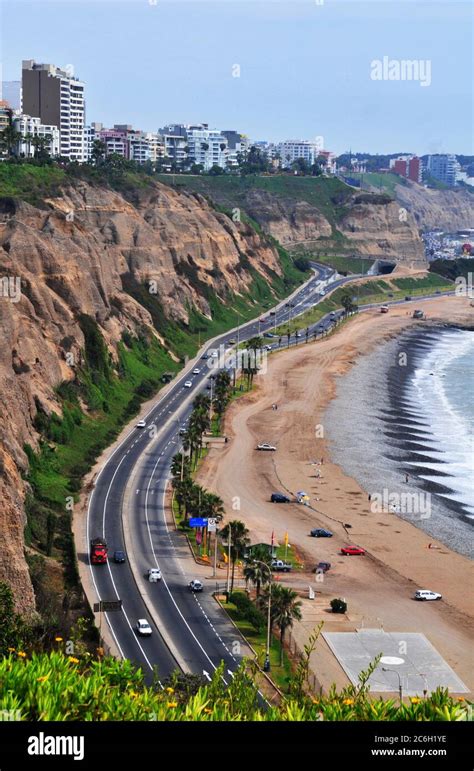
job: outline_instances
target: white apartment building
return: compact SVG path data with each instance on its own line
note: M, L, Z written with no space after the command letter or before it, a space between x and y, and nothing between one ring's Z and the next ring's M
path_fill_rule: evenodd
M219 131L206 128L201 125L197 126L189 126L187 129L187 142L189 149L189 158L192 163L202 164L205 171L209 171L215 164L224 169L227 169L228 151L228 139Z
M317 141L305 140L287 140L278 144L277 147L281 160L281 164L283 168L291 167L292 163L297 159L302 158L311 166L315 161L322 148Z
M32 60L24 60L22 66L22 113L40 118L43 125L57 125L60 133L60 155L83 163L86 159L86 152L84 144L85 110L85 84L73 76L72 66L66 69L62 69L52 64L40 64Z
M60 133L58 127L53 125L45 125L41 123L40 118L20 114L13 117L13 128L21 135L16 152L20 157L31 158L35 156L35 148L34 137L40 137L46 139L45 148L51 157L59 156L60 152Z

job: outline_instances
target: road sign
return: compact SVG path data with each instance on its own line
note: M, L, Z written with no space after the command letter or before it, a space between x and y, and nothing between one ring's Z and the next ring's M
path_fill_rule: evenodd
M206 527L208 522L208 520L203 518L196 517L194 518L190 518L189 521L189 525L192 527Z
M207 526L208 532L216 532L217 526L217 519L215 518L209 518L207 521Z
M120 611L122 608L122 600L117 600L113 601L102 601L94 604L94 612L105 612Z

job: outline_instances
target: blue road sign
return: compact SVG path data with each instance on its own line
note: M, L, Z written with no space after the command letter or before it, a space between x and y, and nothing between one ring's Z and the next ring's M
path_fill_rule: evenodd
M189 525L192 527L206 527L207 525L207 519L201 518L190 518L189 521Z

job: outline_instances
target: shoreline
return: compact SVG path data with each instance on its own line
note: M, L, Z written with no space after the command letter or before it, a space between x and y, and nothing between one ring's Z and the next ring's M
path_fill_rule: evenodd
M382 343L396 342L400 333L417 326L402 305L384 316L374 311L362 312L329 338L269 356L268 374L256 379L255 390L232 403L225 415L225 431L230 441L222 450L211 449L200 470L198 481L223 499L227 518L243 519L249 529L252 542L269 542L273 531L277 542L283 543L286 532L304 563L304 569L279 579L307 596L308 584L316 590L316 601L303 599L303 621L296 624L292 634L302 648L315 624L324 619L324 631L352 631L358 628L378 628L382 623L385 630L423 633L473 692L474 688L469 642L474 632L474 598L466 592L473 563L405 520L392 514L372 513L365 489L332 460L324 417L342 377ZM431 322L469 324L472 310L467 298L445 297L425 303ZM315 650L315 669L323 686L346 684L346 676L323 639ZM307 490L315 510L296 504L276 505L269 502L270 494L283 486L290 491ZM430 588L443 594L444 602L420 604L410 600L416 588ZM347 597L350 606L345 618L326 613L330 598ZM322 583L316 583L311 567L323 558L333 565ZM368 551L364 557L340 557L340 546L349 543L360 545ZM335 534L331 539L308 538L311 527L329 528ZM277 444L277 453L255 453L256 442L267 441ZM345 410L354 410L355 395ZM272 403L278 403L278 411L271 410Z
M350 476L356 480L373 499L384 500L387 508L388 499L405 501L405 512L402 507L392 509L395 516L410 522L454 551L467 556L472 554L473 527L463 517L467 512L462 502L440 496L457 492L449 484L448 461L444 451L436 445L435 438L416 404L408 400L406 387L423 358L423 354L430 350L438 338L438 333L462 328L434 323L421 328L404 330L393 340L383 342L354 365L348 373L337 382L337 392L327 409L324 422L328 424L329 451L333 460ZM352 392L364 394L360 419L348 417L345 407ZM446 470L433 469L426 465L434 462L430 453L440 454L435 463L446 466ZM400 356L407 356L407 366L397 366ZM422 474L438 478L434 480L422 479ZM357 454L349 451L357 445ZM410 512L410 504L415 504L415 510Z

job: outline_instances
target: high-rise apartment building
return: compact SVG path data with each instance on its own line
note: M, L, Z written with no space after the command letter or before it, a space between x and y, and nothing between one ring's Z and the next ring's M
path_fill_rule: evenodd
M60 155L69 159L83 162L87 160L86 155L84 128L85 128L85 84L73 76L72 68L63 69L51 64L40 64L32 60L24 60L22 67L22 112L33 117L39 117L44 125L54 125L59 128L60 140Z
M427 170L430 176L451 187L455 186L458 175L460 171L460 166L454 154L440 154L428 156L427 165Z

